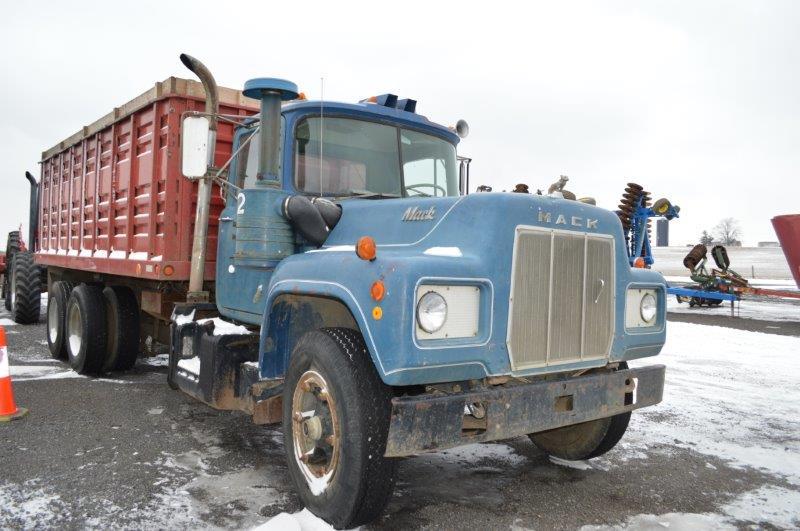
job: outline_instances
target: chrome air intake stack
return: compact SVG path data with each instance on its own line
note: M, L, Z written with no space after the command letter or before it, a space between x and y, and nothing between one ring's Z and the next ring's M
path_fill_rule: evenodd
M246 97L260 100L260 125L259 166L257 182L261 185L281 188L279 172L280 164L279 158L280 146L281 102L296 99L298 95L298 89L295 84L287 80L272 78L257 78L246 81L243 92Z
M256 186L241 191L242 199L236 214L234 263L236 267L263 269L273 268L282 259L295 252L295 236L291 226L281 213L281 205L288 195L282 186L280 152L281 139L281 102L297 99L298 91L296 84L286 80L270 78L258 78L246 81L243 92L246 97L260 100L259 142L258 146L259 160Z

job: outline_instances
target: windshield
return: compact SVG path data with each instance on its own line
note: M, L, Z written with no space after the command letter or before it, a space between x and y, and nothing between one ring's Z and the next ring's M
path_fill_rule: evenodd
M455 145L434 136L389 125L347 118L314 118L305 119L297 126L295 156L295 184L298 190L325 195L340 196L374 194L392 197L421 196L445 196L458 195L458 177Z

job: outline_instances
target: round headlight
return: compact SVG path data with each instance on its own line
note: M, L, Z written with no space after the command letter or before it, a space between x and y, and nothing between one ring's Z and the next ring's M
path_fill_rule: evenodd
M417 321L420 327L426 332L431 334L441 329L445 322L447 315L447 305L445 299L438 293L433 291L429 291L422 296L417 305Z
M642 297L640 304L640 313L642 318L645 322L650 323L655 318L657 311L657 306L655 297L652 294L648 293Z

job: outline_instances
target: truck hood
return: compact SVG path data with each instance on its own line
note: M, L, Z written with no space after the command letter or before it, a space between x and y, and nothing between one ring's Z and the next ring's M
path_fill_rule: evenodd
M457 246L460 250L479 249L485 251L497 247L498 240L513 240L516 225L542 226L561 230L610 234L619 239L623 238L621 224L614 213L598 207L555 197L512 193L480 193L461 197L435 198L411 198L380 200L355 199L342 202L342 218L324 243L326 248L353 244L362 236L372 236L379 247L404 247L416 245ZM624 253L624 246L618 245L618 249Z

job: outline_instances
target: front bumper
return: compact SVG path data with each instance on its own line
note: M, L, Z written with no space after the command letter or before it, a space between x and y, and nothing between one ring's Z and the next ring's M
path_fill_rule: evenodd
M386 450L386 457L397 457L444 449L466 444L510 438L612 416L659 403L663 395L665 368L662 364L640 368L590 374L583 376L524 383L516 382L480 390L449 394L430 394L392 399L392 412ZM465 408L471 404L478 404L485 414L480 420L471 415L465 415Z

